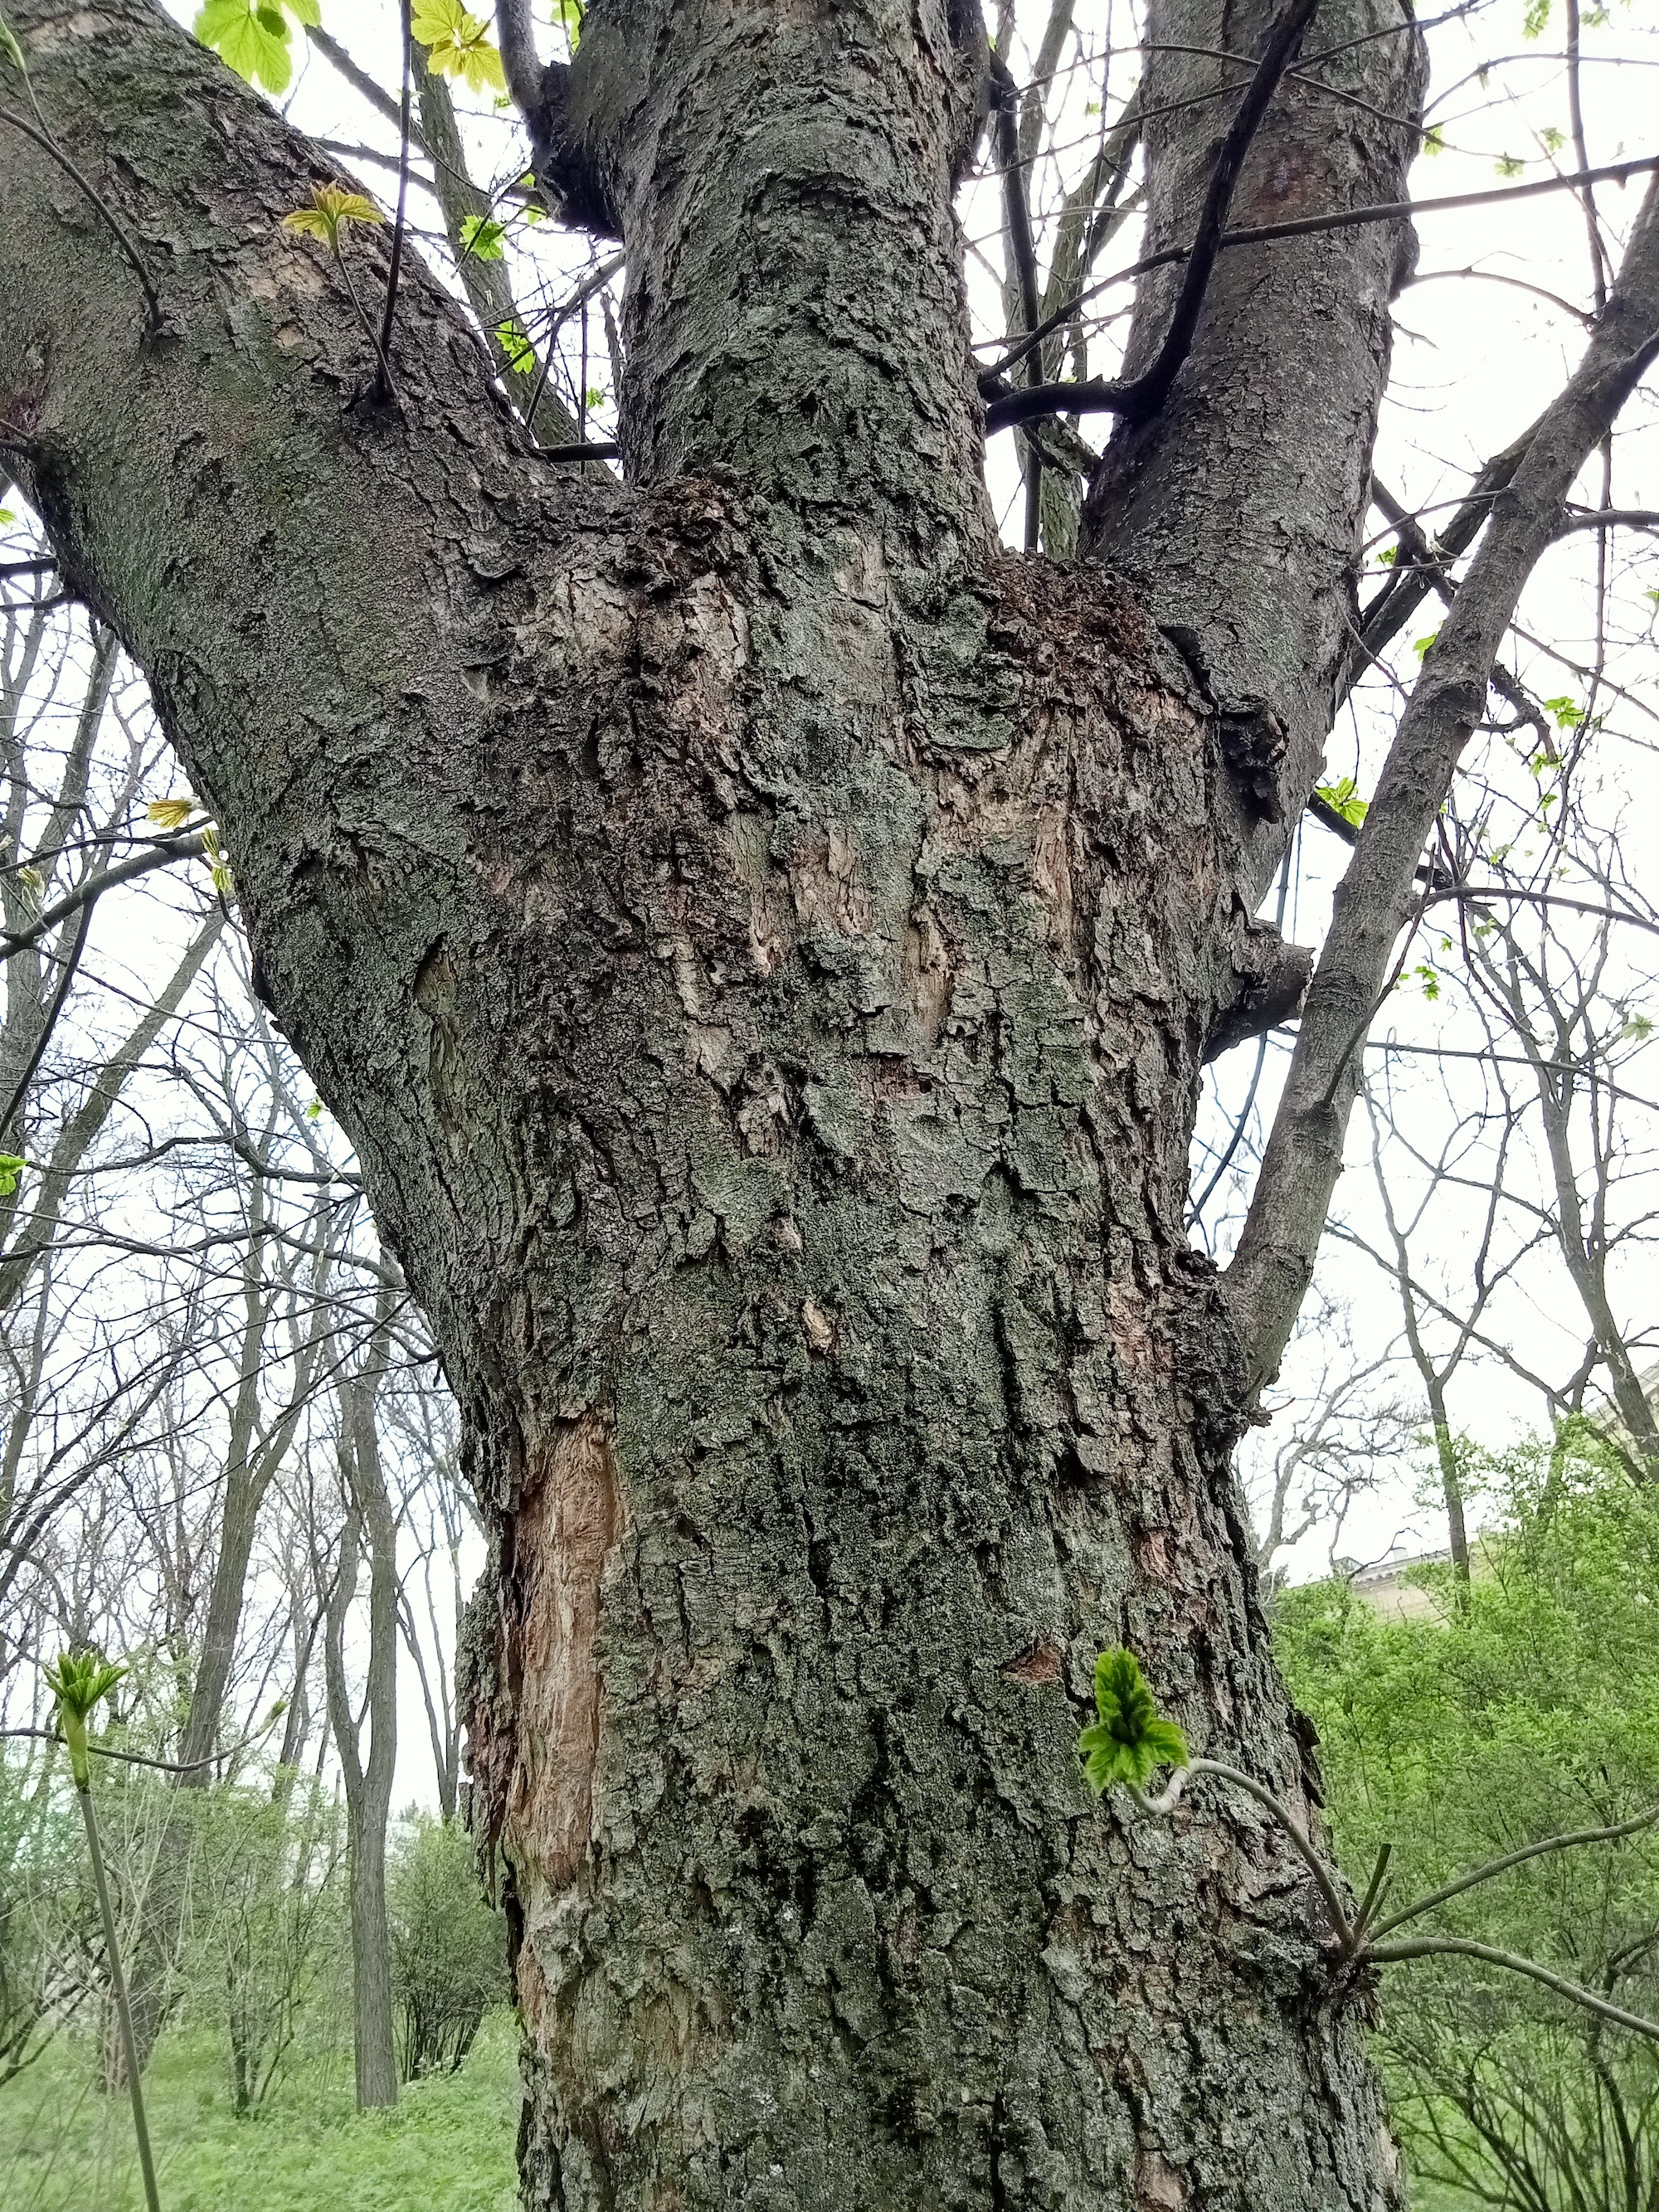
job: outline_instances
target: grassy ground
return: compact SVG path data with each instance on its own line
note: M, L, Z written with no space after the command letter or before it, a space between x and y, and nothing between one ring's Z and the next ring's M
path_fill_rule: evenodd
M361 2117L355 2112L349 2051L335 2051L293 2067L257 2118L238 2121L231 2112L221 2043L210 2034L174 2034L162 2039L146 2079L163 2212L518 2212L514 2148L520 2104L516 2024L508 2010L489 2015L461 2073L405 2086L395 2112ZM88 2046L66 2038L25 2075L0 2089L0 2205L5 2212L143 2212L128 2104L98 2091ZM1419 2184L1412 2194L1413 2212L1466 2212L1467 2199Z
M489 2017L462 2071L406 2086L395 2112L362 2117L355 2112L349 2052L301 2064L275 2089L259 2117L239 2121L232 2114L221 2045L211 2036L181 2033L162 2039L146 2078L163 2212L517 2212L514 2147L520 2102L516 2026L509 2012ZM127 2100L105 2097L95 2086L87 2046L64 2039L25 2074L0 2090L0 2204L8 2212L143 2212Z

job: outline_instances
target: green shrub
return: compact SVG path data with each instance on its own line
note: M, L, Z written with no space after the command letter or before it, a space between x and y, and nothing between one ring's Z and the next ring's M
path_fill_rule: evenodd
M1362 1888L1381 1843L1393 1843L1395 1904L1544 1838L1627 1822L1659 1801L1659 1497L1591 1449L1552 1470L1547 1449L1530 1447L1483 1463L1484 1483L1498 1514L1465 1601L1446 1583L1437 1613L1413 1620L1380 1620L1340 1580L1285 1592L1275 1616L1275 1640L1293 1692L1318 1727L1333 1833L1349 1878ZM1385 1970L1380 2047L1413 2175L1518 2212L1608 2212L1659 2203L1659 2048L1474 1960L1445 1958ZM1615 1841L1550 1854L1467 1893L1436 1913L1435 1929L1532 1958L1635 2014L1659 2017L1659 1826Z
M471 1840L456 1822L443 1823L422 1814L404 1820L388 1865L388 1901L392 1926L393 1988L399 2014L400 2065L404 2080L460 2067L487 2009L509 1997L504 1916L487 1905L479 1887Z

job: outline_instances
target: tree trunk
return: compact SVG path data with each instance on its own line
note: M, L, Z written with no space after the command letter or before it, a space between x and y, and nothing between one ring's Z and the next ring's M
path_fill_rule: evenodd
M921 2207L1381 2212L1397 2189L1355 1989L1329 1967L1320 1904L1282 1838L1241 1800L1194 1796L1167 1826L1088 1797L1073 1753L1097 1650L1127 1641L1192 1736L1310 1812L1316 1796L1270 1656L1231 1462L1251 1370L1182 1216L1201 1054L1283 1012L1305 974L1249 916L1315 768L1337 672L1400 227L1230 258L1222 319L1201 328L1188 407L1212 449L1158 508L1159 437L1128 436L1090 514L1097 547L1134 553L1139 584L1000 553L987 520L950 185L972 138L983 63L971 6L595 0L562 123L573 180L628 240L627 490L561 477L480 388L476 344L434 283L404 262L392 411L364 398L373 368L327 258L277 228L328 165L137 0L15 6L48 110L162 260L174 335L149 346L124 265L69 194L50 167L0 141L0 358L18 365L1 400L71 582L116 621L230 840L261 981L361 1157L379 1219L433 1322L490 1521L493 1572L467 1638L475 1817L502 1871L526 2041L526 2204L550 2212ZM1239 220L1399 196L1418 66L1400 15L1354 0L1321 21L1366 98L1316 146L1300 90L1246 168ZM1222 362L1277 469L1266 583L1224 495ZM1176 39L1230 50L1260 35L1266 11L1170 10ZM1158 224L1189 226L1205 165L1187 148L1152 195ZM1304 318L1277 286L1302 268L1324 285ZM349 241L373 297L385 245Z
M386 1371L390 1297L384 1290L378 1303L376 1330L362 1366L340 1382L338 1451L346 1511L335 1582L327 1601L325 1650L329 1716L342 1771L348 1820L356 2096L359 2111L396 2105L398 2087L386 1885L386 1838L396 1761L396 1662L398 1590L395 1526L385 1485L376 1434L375 1401ZM360 1552L366 1548L370 1568L364 1712L354 1715L347 1679L344 1641L356 1590ZM365 1716L370 1728L366 1755L362 1731Z

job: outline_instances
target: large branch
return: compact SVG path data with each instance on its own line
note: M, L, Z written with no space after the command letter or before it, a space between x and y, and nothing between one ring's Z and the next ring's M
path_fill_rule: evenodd
M1293 59L1320 0L1291 0L1268 33L1256 66L1216 157L1168 325L1153 358L1133 376L1116 380L1097 380L1070 386L1029 380L1027 391L994 400L987 414L987 433L1060 410L1109 411L1131 422L1149 419L1162 408L1191 347L1206 292L1224 239L1227 216L1245 160L1273 97ZM1026 319L1028 335L1038 328L1034 281Z
M1524 458L1491 502L1491 521L1406 708L1334 906L1332 924L1310 990L1290 1073L1226 1285L1253 1388L1275 1373L1304 1295L1338 1174L1366 1033L1387 987L1396 943L1413 909L1418 866L1470 735L1482 717L1498 650L1536 562L1559 532L1572 483L1659 349L1659 179L1653 182L1638 216L1618 283L1574 377L1540 420Z
M401 409L370 404L374 362L337 265L323 244L285 233L283 219L340 170L148 0L106 0L94 15L68 0L7 0L44 112L80 167L111 202L156 270L172 335L155 344L126 260L58 167L21 133L0 132L0 414L19 441L14 468L48 529L67 586L108 622L148 676L163 724L236 854L239 902L255 947L257 985L279 1009L319 1085L376 1150L352 1103L389 1095L370 1069L423 1064L428 1024L412 994L442 914L462 940L495 926L474 860L483 830L476 769L486 750L488 671L499 657L501 579L535 561L556 563L578 516L605 532L601 495L536 463L459 309L418 260L405 261L392 354ZM384 296L386 225L344 232L340 251L363 299ZM436 1183L410 1201L416 1210L442 1203Z
M1222 234L1185 357L1151 416L1116 428L1085 506L1085 547L1134 579L1212 704L1230 776L1230 837L1243 903L1254 909L1317 773L1347 645L1375 423L1389 363L1389 295L1412 249L1404 216L1247 244ZM1398 0L1322 0L1324 83L1361 101L1334 131L1328 91L1286 77L1256 133L1238 181L1233 221L1243 232L1402 204L1425 76L1419 39ZM1153 0L1146 27L1147 258L1163 262L1142 279L1121 382L1129 386L1159 369L1186 284L1187 249L1200 232L1221 130L1213 97L1237 72L1218 52L1264 42L1278 11L1259 0L1240 11L1217 0Z

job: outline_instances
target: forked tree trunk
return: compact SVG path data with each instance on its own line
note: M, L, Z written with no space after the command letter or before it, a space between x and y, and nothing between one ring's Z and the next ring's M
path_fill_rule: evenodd
M1127 1641L1193 1736L1305 1808L1313 1787L1268 1650L1230 1462L1249 1379L1214 1274L1186 1240L1187 1153L1204 1049L1283 1011L1305 972L1246 919L1318 762L1383 368L1395 228L1237 256L1169 416L1209 459L1155 483L1159 426L1126 434L1092 525L1138 581L1003 556L986 518L950 183L971 138L984 62L969 5L594 0L558 137L573 201L619 225L629 250L627 492L571 482L482 397L476 343L416 267L400 296L398 412L362 399L371 367L325 257L276 227L328 165L134 0L21 0L41 95L162 264L177 334L147 348L117 258L57 178L0 141L0 173L28 259L0 239L0 398L71 580L118 625L232 847L262 981L362 1158L380 1220L433 1321L493 1528L494 1571L468 1636L476 1815L503 1872L527 2044L525 2201L540 2212L1045 2208L1380 2212L1396 2188L1355 1989L1330 1972L1318 1902L1280 1839L1245 1804L1197 1793L1167 1826L1089 1800L1073 1755L1097 1650ZM1239 220L1399 197L1419 66L1398 14L1352 0L1321 23L1361 105L1291 94L1248 170ZM1155 150L1154 226L1187 235L1204 180L1203 139ZM1248 50L1266 12L1168 8L1165 45ZM349 242L372 297L380 243ZM1229 507L1224 403L1239 408Z

